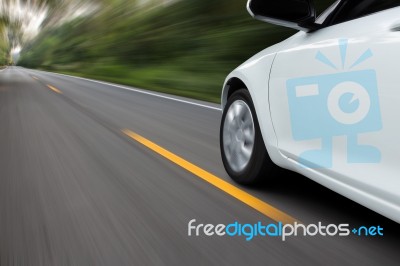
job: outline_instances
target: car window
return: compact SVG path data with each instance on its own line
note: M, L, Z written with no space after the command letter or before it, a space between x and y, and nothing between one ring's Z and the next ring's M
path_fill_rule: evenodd
M340 6L330 24L336 24L355 19L364 16L377 12L391 8L395 7L400 6L400 0L361 0L363 1L357 0L347 0Z

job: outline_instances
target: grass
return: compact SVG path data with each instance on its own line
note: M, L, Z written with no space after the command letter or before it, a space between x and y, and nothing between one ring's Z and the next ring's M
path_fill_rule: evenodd
M176 95L216 103L220 103L220 96L224 80L226 75L219 72L203 72L198 73L169 66L150 67L137 69L113 65L111 66L98 65L94 66L82 66L78 68L83 70L78 72L75 68L62 67L42 68L44 70L59 73L94 79L126 85L154 91Z

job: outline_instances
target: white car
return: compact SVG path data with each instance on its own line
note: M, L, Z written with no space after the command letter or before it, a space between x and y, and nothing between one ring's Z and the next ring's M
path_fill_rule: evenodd
M301 30L297 34L260 52L231 72L226 79L222 94L223 115L220 132L220 143L223 162L227 172L235 181L244 184L253 184L263 179L272 177L275 165L298 172L323 185L395 221L400 222L400 0L340 0L335 2L316 19L315 10L311 0L283 0L277 1L249 0L247 7L251 15L260 20Z

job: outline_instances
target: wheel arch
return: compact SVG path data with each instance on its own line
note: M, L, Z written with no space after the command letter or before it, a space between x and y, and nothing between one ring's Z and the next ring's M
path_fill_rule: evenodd
M231 78L227 80L223 88L221 100L222 109L224 108L229 98L234 92L238 90L243 89L249 90L248 87L240 78L236 77L231 77Z
M257 114L264 113L264 115L257 115L257 119L260 126L261 133L268 153L272 161L283 168L286 163L286 161L278 149L277 139L273 127L270 114L268 96L268 80L263 80L261 75L252 75L251 71L242 71L234 70L227 78L224 84L221 96L221 106L223 111L230 96L236 91L242 89L246 89L249 93L251 97ZM258 97L255 96L257 90L258 92ZM268 66L271 67L272 63Z

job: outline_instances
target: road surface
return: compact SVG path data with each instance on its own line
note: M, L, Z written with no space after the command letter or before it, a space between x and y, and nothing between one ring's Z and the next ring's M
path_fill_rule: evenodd
M104 83L16 67L10 67L0 72L0 265L312 265L317 264L332 265L398 265L400 258L399 246L400 232L399 225L299 175L285 171L278 172L259 188L246 188L233 183L224 171L219 152L218 135L221 112L218 105ZM384 237L360 237L352 235L347 237L291 237L285 241L275 237L256 237L249 242L242 236L188 236L188 222L195 218L197 223L227 224L237 221L241 223L273 223L278 211L305 223L347 223L353 225L379 225L384 228ZM273 209L265 212L243 202L243 197L254 197ZM173 163L173 155L190 164L192 172L184 168L184 164ZM224 190L216 183L220 179L237 187L238 191L229 186ZM201 176L208 175L215 179L206 182ZM244 191L246 196L240 197L240 191Z

